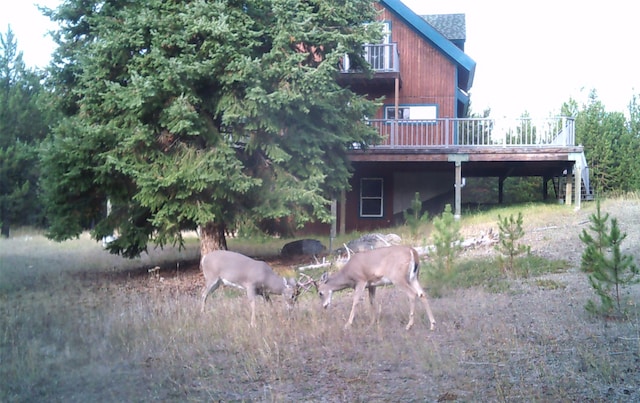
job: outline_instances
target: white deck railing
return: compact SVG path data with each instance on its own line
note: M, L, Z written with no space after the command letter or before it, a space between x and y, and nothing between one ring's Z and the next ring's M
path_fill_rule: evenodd
M523 118L517 119L490 119L480 118L458 119L449 118L429 120L392 120L370 119L366 122L378 129L384 140L378 147L445 147L464 146L491 147L500 146L509 147L522 146L559 147L575 145L575 126L573 118L561 117L540 119Z
M369 65L372 71L380 73L385 72L399 72L399 55L397 45L397 43L389 43L387 44L368 44L363 46L363 51L362 56ZM362 72L362 68L354 65L346 53L343 58L340 71L343 73L355 73Z

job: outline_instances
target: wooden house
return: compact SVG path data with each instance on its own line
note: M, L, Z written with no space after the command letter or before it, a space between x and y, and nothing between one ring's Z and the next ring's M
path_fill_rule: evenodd
M334 215L337 229L342 233L355 230L368 231L401 223L404 211L410 207L415 194L419 192L424 208L439 215L447 203L452 205L456 216L460 217L466 177L499 177L500 191L505 178L515 176L534 176L542 178L544 193L548 192L548 181L553 181L556 193L572 203L572 189L589 188L583 148L575 145L574 123L568 118L502 120L465 118L477 63L464 52L465 32L465 15L418 16L399 0L379 0L380 20L384 23L385 33L382 43L363 45L363 53L374 74L368 77L352 65L346 56L339 82L359 93L374 97L384 96L384 106L368 122L379 130L384 139L382 144L350 150L350 158L354 169L350 191L344 193L334 205ZM574 198L578 208L581 199L579 190ZM563 177L567 184L559 186Z

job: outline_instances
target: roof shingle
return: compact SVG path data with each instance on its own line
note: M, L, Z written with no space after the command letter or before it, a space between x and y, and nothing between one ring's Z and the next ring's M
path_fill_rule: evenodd
M436 14L432 15L422 15L421 17L429 23L433 27L444 36L451 41L462 40L462 41L466 40L466 27L465 14Z

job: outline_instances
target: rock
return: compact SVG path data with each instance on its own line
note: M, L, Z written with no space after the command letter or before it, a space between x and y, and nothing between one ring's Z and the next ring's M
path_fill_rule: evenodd
M394 245L397 245L401 243L401 239L398 235L394 234L387 234L374 233L370 234L366 234L357 239L351 241L347 243L347 247L352 251L357 253L358 252Z
M302 239L295 241L291 242L284 245L281 251L281 256L289 257L293 256L302 255L316 255L323 252L327 249L320 241L312 239Z

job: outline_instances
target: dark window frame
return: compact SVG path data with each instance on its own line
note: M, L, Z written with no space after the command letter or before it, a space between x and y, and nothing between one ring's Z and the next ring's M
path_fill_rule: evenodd
M368 177L360 179L360 198L359 203L360 207L359 212L359 216L363 218L380 218L384 216L384 178Z

